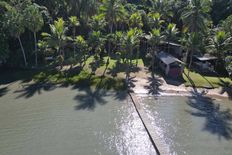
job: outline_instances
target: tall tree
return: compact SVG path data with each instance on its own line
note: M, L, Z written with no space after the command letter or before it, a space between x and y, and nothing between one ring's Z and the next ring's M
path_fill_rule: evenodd
M73 41L75 41L76 35L76 27L80 25L80 24L76 16L71 16L69 19L70 27L72 27ZM73 56L75 59L76 51L76 47L74 43L73 47L73 51L74 49L73 53L74 51Z
M86 59L86 54L88 54L87 52L89 51L89 47L86 40L81 36L77 36L74 41L75 46L77 46L78 52L78 58L80 65L81 67L82 65L83 60L85 63Z
M170 51L170 41L172 41L176 39L178 33L178 29L176 28L176 24L172 23L169 23L166 29L165 30L166 39L168 44L168 54Z
M106 21L108 22L109 32L111 35L113 31L113 29L116 25L118 21L118 20L123 19L125 14L125 10L120 0L103 0L103 3L101 7L100 8L101 15L105 17ZM108 46L108 51L109 53L111 52L111 48L110 43L111 45L110 41L108 44L109 48Z
M127 65L126 74L126 80L128 83L130 71L130 66L131 68L132 62L133 50L137 49L137 48L140 44L140 38L142 34L142 30L140 29L134 28L132 29L131 29L124 35L122 44L123 44L124 49L126 52L126 61Z
M183 12L182 13L182 19L184 23L185 26L188 27L190 32L198 32L205 31L207 26L207 21L209 20L210 2L209 0L191 0L189 5L185 7Z
M25 52L21 39L21 34L23 34L25 30L24 16L23 14L19 12L14 9L9 10L6 14L6 18L8 19L8 22L6 23L9 29L11 36L12 36L18 39L21 49L23 57L25 68L28 65L26 57Z
M37 39L37 35L36 33L43 27L44 23L43 17L42 14L39 9L39 6L35 4L28 6L25 10L26 22L26 26L29 30L33 32L34 40L35 60L35 64L36 68L38 64L38 54Z
M187 27L191 34L190 37L191 42L190 57L189 69L191 68L193 52L198 48L198 44L195 44L196 39L201 40L202 38L202 33L205 33L207 29L207 23L208 25L210 7L211 1L207 0L191 0L188 6L185 7L183 12L182 13L182 19L185 26L186 27Z
M162 34L160 29L152 29L152 31L150 31L149 35L146 36L147 41L148 39L148 43L151 47L151 49L149 51L149 55L151 58L152 75L153 78L154 76L154 71L155 55L157 54L158 50L158 45L164 40L165 36Z
M217 67L218 69L225 68L225 63L226 53L230 51L232 46L232 37L226 34L225 31L216 31L216 32L213 36L209 38L209 45L208 47L211 53L217 57L218 59L217 63Z
M48 41L49 45L55 48L57 52L58 55L63 57L64 59L65 57L64 49L63 49L65 44L67 40L67 35L68 27L65 26L65 20L64 22L63 18L58 18L58 20L54 21L54 24L50 24L50 29L51 33L42 33L42 37L46 40Z

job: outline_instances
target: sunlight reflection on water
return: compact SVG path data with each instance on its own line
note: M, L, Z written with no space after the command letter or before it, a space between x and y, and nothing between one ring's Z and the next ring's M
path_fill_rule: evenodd
M151 143L147 133L135 109L131 103L130 103L121 107L117 112L121 117L119 117L115 118L113 124L114 124L116 128L116 132L108 136L106 133L98 133L98 136L104 141L105 145L109 147L112 150L116 149L120 155L125 155L123 154L130 155L155 155L156 153L154 148Z

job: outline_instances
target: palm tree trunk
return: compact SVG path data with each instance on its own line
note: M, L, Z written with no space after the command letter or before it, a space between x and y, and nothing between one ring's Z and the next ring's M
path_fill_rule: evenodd
M21 38L18 36L17 38L20 44L21 50L23 55L25 67L27 67L28 63L27 65L27 62L24 49L21 41Z
M108 56L110 56L110 53L111 53L111 42L109 41L109 43L108 43L108 50L110 50L108 51ZM110 24L110 34L112 34L112 31L113 31L113 24ZM110 39L109 39L110 40Z
M37 68L38 64L38 59L37 46L37 39L36 32L34 32L34 39L35 53L35 65Z
M193 51L191 51L190 56L190 60L188 68L188 78L189 76L192 63Z
M75 58L76 51L76 47L74 43L73 46L74 50L73 57ZM73 30L73 41L75 39L76 29L75 27Z

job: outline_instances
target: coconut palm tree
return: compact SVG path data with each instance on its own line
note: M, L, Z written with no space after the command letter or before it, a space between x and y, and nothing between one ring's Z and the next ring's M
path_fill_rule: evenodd
M207 46L211 53L217 57L218 59L217 63L217 67L225 67L225 62L224 62L226 55L225 55L230 49L231 51L232 43L232 38L229 34L228 36L225 31L219 31L221 30L217 31L216 32L213 36L209 38L209 45Z
M57 54L63 57L63 59L65 55L64 50L61 49L64 47L64 46L67 40L67 36L66 34L68 30L68 27L65 26L65 20L64 22L63 18L58 18L58 20L54 21L54 24L50 24L50 29L51 33L50 34L48 33L43 33L41 34L44 39L47 40L50 46L55 48L57 50Z
M80 64L81 67L82 65L83 59L85 63L86 59L86 55L89 50L88 44L87 43L85 39L81 36L77 36L74 41L75 46L77 46L78 52L78 56Z
M43 17L41 11L40 13L39 7L35 4L29 6L25 9L26 21L26 26L29 30L33 32L34 40L35 60L35 64L36 68L38 64L38 52L37 41L37 37L36 33L43 27L44 23Z
M173 1L169 0L150 0L151 5L150 10L152 12L156 12L162 15L162 18L168 21L170 20L170 19L173 15L172 5L174 4Z
M121 5L121 1L117 0L103 0L103 5L100 7L100 11L101 13L105 18L108 23L109 28L109 32L112 33L113 31L114 26L116 26L117 21L122 18L125 18L123 17L125 14L125 10L122 4Z
M100 8L101 16L104 16L107 22L108 22L109 32L111 35L115 26L116 27L118 21L122 19L124 19L125 15L125 11L126 12L120 0L103 0L103 3L101 7ZM111 49L111 42L108 42L108 52L110 55Z
M142 17L140 13L138 12L136 12L132 14L129 19L129 25L131 28L135 28L136 27L141 29L143 26Z
M140 29L134 28L132 28L124 35L122 45L123 46L125 51L126 51L126 61L127 65L126 76L126 80L128 83L130 71L130 66L131 68L132 62L133 50L137 49L137 48L140 44L140 38L142 34L142 30Z
M178 33L178 29L176 28L176 24L172 23L169 23L166 29L165 30L166 39L168 44L168 54L170 51L170 41L174 40L175 39L176 39Z
M73 39L72 37L73 41L75 40L76 32L76 27L80 25L80 24L76 16L72 16L70 17L69 18L69 22L71 29L72 27ZM75 59L76 50L76 46L74 43L73 47L73 51L74 49L73 53L74 51L73 56Z
M151 49L149 51L149 55L151 58L152 75L153 78L154 76L154 71L155 55L157 54L158 50L158 46L165 38L166 37L162 34L160 29L152 29L152 31L150 31L149 35L146 36L147 41L148 39L148 43L151 47Z
M150 12L148 15L149 25L150 25L150 29L155 29L153 28L158 29L160 29L161 28L163 23L164 23L164 20L161 19L161 14L159 13L154 13Z
M201 36L200 32L205 33L207 29L207 26L209 18L210 4L211 2L208 0L191 0L188 6L185 7L182 13L182 19L185 26L186 27L187 27L191 34L189 38L191 50L190 48L190 60L189 69L191 68L193 52L197 50L195 49L198 49L199 43L198 45L200 39L201 41L202 34Z
M183 11L181 16L185 26L188 27L190 32L198 32L205 31L207 26L207 23L209 19L210 3L211 3L210 0L191 0L189 5L185 7Z

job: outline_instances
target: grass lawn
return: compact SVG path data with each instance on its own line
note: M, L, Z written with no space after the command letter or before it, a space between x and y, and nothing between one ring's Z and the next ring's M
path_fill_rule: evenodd
M232 83L231 79L227 78L217 77L208 76L204 76L198 73L194 72L190 72L190 79L185 75L187 75L188 71L188 69L185 69L185 72L186 74L183 74L183 77L186 82L185 81L185 86L192 86L193 83L196 86L194 87L205 88L217 88L221 86L221 87L225 87L231 85L232 85Z
M124 90L126 88L125 83L125 79L124 81L125 76L124 71L125 73L125 67L117 67L116 63L117 61L118 60L110 59L108 67L106 69L106 64L108 57L104 57L104 62L100 64L96 71L94 72L97 74L91 74L92 69L91 68L91 63L94 62L94 57L90 57L86 62L86 63L83 70L79 71L75 71L75 69L70 71L65 71L61 72L56 70L52 70L42 71L33 75L33 80L36 82L49 82L54 84L58 84L63 83L76 85L85 87L86 86L108 89L120 90ZM144 66L143 63L142 59L138 59L138 66ZM116 76L112 76L109 72L113 70L115 70L115 72L117 72ZM136 60L133 60L133 64L136 64ZM106 70L105 74L106 75L102 76L105 70ZM95 64L92 65L95 66Z

